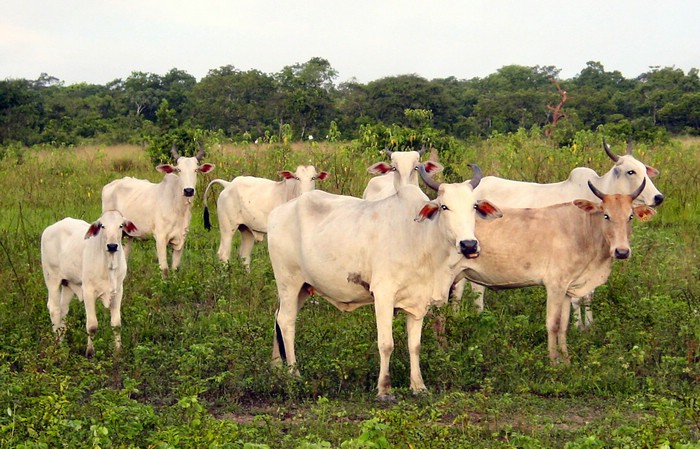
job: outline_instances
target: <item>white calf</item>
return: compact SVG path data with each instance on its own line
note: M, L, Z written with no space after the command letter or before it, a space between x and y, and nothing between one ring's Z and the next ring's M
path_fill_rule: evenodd
M91 224L81 220L66 218L47 227L43 232L41 238L41 254L43 274L48 292L48 307L54 330L62 340L65 326L65 320L73 293L84 303L86 314L87 343L86 356L91 358L94 354L94 347L92 339L98 327L95 306L97 298L101 299L104 306L110 309L112 326L114 333L116 351L121 349L121 338L119 330L121 323L120 309L123 293L123 284L127 271L127 263L121 243L123 233L134 234L138 230L131 221L127 220L117 211L105 211L99 219Z

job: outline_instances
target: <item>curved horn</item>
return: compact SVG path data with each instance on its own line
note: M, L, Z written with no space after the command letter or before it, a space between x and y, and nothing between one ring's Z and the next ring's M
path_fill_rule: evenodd
M475 164L468 164L473 170L474 171L472 179L469 182L472 187L472 189L475 189L479 184L483 176L481 170L479 166Z
M628 155L632 155L632 138L631 135L628 139L626 150L626 154Z
M176 162L180 158L180 154L178 153L177 148L175 143L174 142L171 148L171 154Z
M203 144L200 141L199 144L199 150L195 157L199 163L203 158L205 154L205 152Z
M393 151L389 149L388 145L387 147L384 148L383 151L387 157L391 158L391 156L393 153Z
M599 190L594 186L590 180L588 182L588 186L595 196L602 200L603 200L605 194Z
M602 140L603 142L603 147L607 155L615 162L617 162L619 158L619 156L612 152L609 145L605 142L605 138L604 136Z
M644 178L641 184L635 191L630 194L632 200L636 199L642 192L644 190L646 182L646 178Z
M427 149L425 145L422 145L421 149L418 151L419 155L419 156L423 156L425 153Z
M429 187L437 192L441 183L438 182L429 176L425 169L424 164L418 164L418 171L424 183Z

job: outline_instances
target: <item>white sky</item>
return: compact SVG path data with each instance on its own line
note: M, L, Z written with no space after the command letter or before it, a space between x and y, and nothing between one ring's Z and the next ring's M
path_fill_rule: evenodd
M517 0L201 0L0 0L0 79L14 78L37 79L42 71L69 84L84 82L102 85L119 78L126 79L134 70L164 75L174 67L200 79L210 71L229 64L243 71L255 69L271 75L290 65L306 62L313 57L325 58L338 73L337 83L354 78L363 83L394 75L415 74L431 79L453 76L460 80L488 76L507 64L553 66L562 70L560 77L566 79L576 76L590 60L602 63L606 71L618 70L629 79L648 71L650 66L677 67L687 73L690 68L700 68L700 0L561 0L557 1Z

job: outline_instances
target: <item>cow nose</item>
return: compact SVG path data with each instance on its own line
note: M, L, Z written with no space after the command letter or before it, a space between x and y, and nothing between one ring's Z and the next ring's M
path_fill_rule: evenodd
M475 257L475 255L478 255L478 240L463 240L459 242L460 252L466 257Z
M615 258L620 259L625 259L629 258L630 254L630 250L628 249L624 249L616 248L614 252Z
M657 194L659 195L655 195L654 200L655 206L662 204L665 198L663 194Z
M107 245L107 251L111 253L113 253L117 251L118 249L118 244L114 243L110 243L108 244Z
M185 188L184 191L184 196L187 197L191 197L194 195L195 189L193 188Z

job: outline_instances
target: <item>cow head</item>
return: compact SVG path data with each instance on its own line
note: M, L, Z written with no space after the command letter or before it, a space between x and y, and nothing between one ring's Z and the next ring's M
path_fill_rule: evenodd
M610 246L610 256L619 259L627 259L631 254L629 241L631 233L631 221L635 216L642 221L647 221L657 213L654 209L646 205L634 205L634 201L643 191L647 180L642 180L641 185L630 194L606 194L600 191L588 180L590 190L603 202L597 203L581 199L573 201L576 206L587 213L596 215L602 222L602 230L605 240Z
M199 151L195 157L187 157L181 156L178 152L174 143L171 149L171 153L177 165L165 164L159 165L155 168L161 172L167 174L174 174L178 175L184 196L190 198L194 196L196 184L196 176L198 172L207 173L211 171L215 168L214 164L207 163L200 165L201 160L204 156L204 149L201 143Z
M299 194L305 193L315 189L315 183L317 180L321 181L326 179L329 175L327 172L323 171L319 173L313 165L304 166L299 164L295 172L293 172L286 170L278 172L279 176L286 180L294 180L298 181L298 190Z
M477 215L481 218L489 220L502 217L502 213L498 207L485 200L477 200L473 191L480 182L482 175L478 165L470 164L475 172L471 180L456 184L438 183L430 177L424 167L420 166L418 172L425 183L437 192L437 196L435 200L425 204L418 214L416 221L420 222L427 218L433 220L440 214L440 223L446 235L455 242L455 247L460 254L467 258L476 258L479 254L479 245L475 235L475 220Z
M608 186L609 194L629 194L644 180L646 180L646 186L636 200L637 203L642 203L651 206L658 206L663 202L664 196L656 187L651 179L660 173L655 167L648 166L636 159L632 154L632 143L630 139L628 142L625 156L613 153L603 136L603 147L606 153L615 163L614 167L611 169L612 177L612 181Z
M412 184L418 186L418 167L423 165L426 172L432 175L436 174L443 170L443 166L435 161L431 161L421 164L420 157L425 153L425 147L420 151L393 151L385 150L385 153L391 157L391 164L382 161L374 164L368 168L368 172L375 175L385 174L389 172L394 172L394 187L397 192L401 186Z
M105 211L99 219L90 225L85 235L85 239L93 237L100 236L104 245L105 250L110 253L116 253L121 247L122 234L135 235L138 231L137 227L130 221L126 219L118 211L112 210L110 211Z

